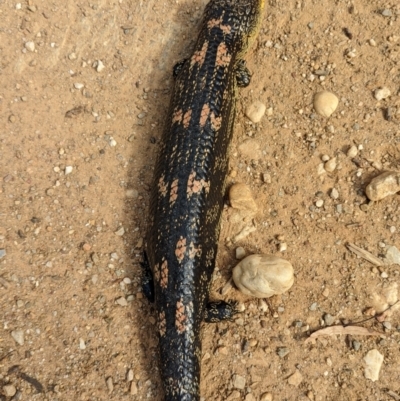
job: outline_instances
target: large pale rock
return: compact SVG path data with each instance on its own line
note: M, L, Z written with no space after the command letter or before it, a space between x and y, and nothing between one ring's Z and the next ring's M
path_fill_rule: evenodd
M387 171L374 178L366 188L366 194L369 199L373 201L383 200L385 197L393 195L400 191L400 172Z
M270 255L257 254L246 257L233 269L233 280L240 291L244 294L260 298L266 298L277 294L281 294L290 289L294 282L294 271L292 265L287 261L278 257Z

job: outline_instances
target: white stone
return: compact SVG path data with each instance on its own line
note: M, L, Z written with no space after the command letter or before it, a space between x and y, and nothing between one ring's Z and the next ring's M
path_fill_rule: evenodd
M320 115L324 117L330 117L336 109L338 105L339 101L336 95L330 92L326 91L322 91L315 94L314 99L314 108L316 112Z
M258 123L262 118L265 113L266 109L266 107L263 103L259 101L256 101L253 103L247 108L245 113L248 118L254 123Z
M74 87L79 90L83 88L84 86L84 84L80 83L74 83Z
M365 191L368 198L373 201L383 200L385 197L393 195L400 191L400 172L388 171L383 173L371 180L370 184L367 186Z
M33 41L29 41L25 43L25 47L28 51L33 52L35 51L35 43Z
M24 334L23 330L15 330L11 332L11 335L16 342L20 345L24 345Z
M379 375L380 371L384 358L384 357L377 349L373 349L368 352L364 358L365 364L366 362L365 373L365 377L373 381L377 381L379 379Z
M260 298L266 298L277 294L281 294L290 289L294 282L294 271L292 265L287 261L281 258L270 255L256 254L247 257L240 262L233 270L232 277L235 284L241 292L247 295L254 296Z
M79 347L81 350L85 350L86 349L86 345L84 340L81 338L79 340Z
M102 61L100 60L97 61L96 71L99 72L103 71L105 67Z
M69 175L68 174L72 173L73 169L73 167L71 166L66 166L65 169L65 175Z
M335 200L339 198L339 194L336 188L332 188L330 195L332 199L336 199Z
M374 95L375 99L379 101L388 98L391 94L391 93L390 89L386 87L381 87L383 88L379 88L374 91Z

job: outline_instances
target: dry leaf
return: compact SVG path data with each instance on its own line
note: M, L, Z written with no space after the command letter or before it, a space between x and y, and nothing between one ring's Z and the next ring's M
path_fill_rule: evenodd
M320 336L345 335L355 335L368 336L372 335L383 336L383 334L379 332L367 328L356 326L344 326L339 325L335 326L330 326L326 328L318 330L310 335L305 341L305 343L309 342L314 339Z
M383 261L375 256L371 253L359 247L352 243L348 243L347 246L348 249L362 258L377 266L382 266L384 265Z

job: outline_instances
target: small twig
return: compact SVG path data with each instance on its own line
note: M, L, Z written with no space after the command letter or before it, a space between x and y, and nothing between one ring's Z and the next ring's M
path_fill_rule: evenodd
M390 390L388 390L387 393L389 396L393 397L396 401L400 401L400 396L394 392Z
M377 266L382 266L384 265L383 261L375 256L371 253L359 247L352 243L348 243L347 246L348 249L362 258Z

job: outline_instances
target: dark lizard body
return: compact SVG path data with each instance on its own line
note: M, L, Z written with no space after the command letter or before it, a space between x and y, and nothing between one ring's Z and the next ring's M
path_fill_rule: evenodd
M192 56L181 65L178 72L156 166L150 206L150 222L147 240L147 260L152 272L158 324L161 371L166 401L192 401L200 399L199 389L201 348L200 327L204 319L210 321L231 315L232 309L226 302L207 306L211 279L215 264L228 165L228 150L233 131L238 84L242 86L248 77L242 58L258 29L265 0L212 0L206 7L202 27ZM147 281L144 287L152 298L152 288Z

